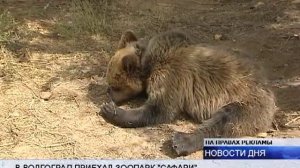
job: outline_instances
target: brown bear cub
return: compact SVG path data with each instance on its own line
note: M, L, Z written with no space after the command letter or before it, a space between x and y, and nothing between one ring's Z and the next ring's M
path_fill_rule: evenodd
M179 132L174 135L172 139L172 146L178 155L187 155L203 148L203 138L251 136L267 130L271 125L276 109L274 97L273 93L269 90L254 77L253 72L240 58L230 53L221 50L216 47L193 43L188 36L181 32L171 31L159 34L155 36L144 46L140 46L136 37L131 31L127 31L123 35L120 41L119 49L111 59L108 66L107 77L107 81L109 85L108 94L115 103L123 102L143 92L148 96L146 102L138 108L126 109L115 107L114 103L104 104L101 108L102 116L108 121L121 127L141 127L155 124L171 122L181 113L186 113L201 124L199 128L191 133L185 133Z

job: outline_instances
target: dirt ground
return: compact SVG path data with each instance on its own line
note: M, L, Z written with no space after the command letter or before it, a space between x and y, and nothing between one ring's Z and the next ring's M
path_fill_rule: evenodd
M261 134L262 137L300 137L300 0L153 0L100 1L105 2L107 13L99 16L100 24L88 25L95 30L87 33L76 27L74 19L79 19L70 6L68 1L24 0L1 0L0 5L0 13L7 12L13 19L13 26L2 32L9 32L10 39L0 43L0 159L25 158L134 158L144 159L165 158L174 158L168 140L174 131L190 131L198 125L187 119L179 120L171 124L166 124L150 127L134 129L125 129L114 126L104 121L102 117L97 115L100 105L107 100L106 95L105 70L110 57L115 50L119 38L122 32L127 29L132 29L141 37L148 37L165 30L176 28L192 33L200 42L223 45L238 53L244 53L247 57L260 64L265 70L265 74L277 97L278 112L272 128L268 133ZM203 158L200 151L188 156L179 158L190 159ZM86 15L87 21L90 15Z

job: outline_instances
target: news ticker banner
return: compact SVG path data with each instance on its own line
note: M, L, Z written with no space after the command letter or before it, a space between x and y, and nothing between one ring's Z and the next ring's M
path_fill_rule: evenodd
M215 138L211 139L205 139L204 142L203 155L203 159L300 159L300 138L273 138L269 139L263 138L256 138L234 139Z
M267 167L278 168L300 168L300 160L0 160L0 168L218 168L222 167L229 168L240 168L244 167L249 168L263 168Z

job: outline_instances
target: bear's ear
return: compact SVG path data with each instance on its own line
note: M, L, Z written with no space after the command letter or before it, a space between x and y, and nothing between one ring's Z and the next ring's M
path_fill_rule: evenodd
M132 75L137 71L138 67L138 60L135 56L129 55L122 58L122 63L123 69L127 74Z
M137 37L134 35L133 31L129 30L128 30L123 33L119 42L118 49L121 49L126 47L127 43L128 43L132 42L137 41Z

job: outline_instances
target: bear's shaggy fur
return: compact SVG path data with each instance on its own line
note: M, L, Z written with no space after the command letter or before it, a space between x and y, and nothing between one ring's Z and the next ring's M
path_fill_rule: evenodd
M128 31L122 36L120 44L126 44L118 50L111 60L108 69L107 75L108 83L112 89L109 91L109 95L118 103L118 96L122 97L122 101L129 99L142 92L146 92L148 97L146 102L140 107L127 110L121 108L115 107L113 103L104 104L101 108L103 117L109 121L121 127L139 127L162 123L171 122L181 113L186 113L201 124L199 128L192 133L176 133L173 137L172 142L172 146L178 155L186 155L201 149L203 146L203 138L224 137L231 137L250 136L267 130L271 125L276 110L274 94L264 85L255 78L252 69L248 67L246 63L238 57L225 51L221 50L217 47L200 44L195 45L189 37L183 33L175 31L164 32L153 37L143 49L143 52L137 52L140 47L136 47L138 41L133 33Z

